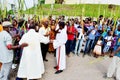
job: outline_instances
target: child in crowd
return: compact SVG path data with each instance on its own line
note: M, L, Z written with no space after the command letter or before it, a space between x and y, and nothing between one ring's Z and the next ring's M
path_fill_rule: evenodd
M98 41L97 42L97 43L94 48L93 53L94 57L98 58L98 56L100 56L102 52L102 37L100 37Z
M104 48L103 51L103 57L104 55L104 54L108 52L110 48L113 38L112 35L112 31L108 31L108 34L105 38L105 43L106 43Z

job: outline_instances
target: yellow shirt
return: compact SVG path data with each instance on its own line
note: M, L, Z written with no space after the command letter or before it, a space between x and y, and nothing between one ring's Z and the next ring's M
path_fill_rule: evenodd
M2 25L1 24L0 27L0 33L3 29Z

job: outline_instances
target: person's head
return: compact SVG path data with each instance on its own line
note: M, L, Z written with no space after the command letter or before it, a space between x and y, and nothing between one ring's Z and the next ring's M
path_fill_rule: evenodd
M11 22L8 21L4 21L2 24L4 31L5 29L8 33L11 27L12 28L13 27Z
M99 20L102 20L103 19L103 15L100 15L99 18Z
M35 31L38 32L39 30L39 23L37 22L35 22Z
M13 19L12 24L14 27L18 25L18 23L16 19Z
M41 23L43 26L43 27L47 28L49 23L48 19L44 18L41 22Z
M59 29L63 29L65 27L65 23L63 22L59 22Z
M55 25L56 23L56 21L54 20L52 20L52 25Z
M75 24L79 24L79 22L78 18L75 18Z
M49 23L48 21L45 21L43 24L45 28L47 28Z
M96 21L93 21L93 26L95 27L97 23Z
M66 23L66 26L70 26L70 24L68 20Z
M109 37L110 36L112 35L112 31L108 31L107 33Z
M65 18L64 14L63 16L62 14L61 19L64 20Z
M50 20L52 20L52 15L51 15L47 18Z
M35 24L34 23L29 25L29 29L35 29Z
M3 21L9 21L9 19L8 18L4 18Z
M88 23L89 19L87 18L85 18L85 23Z

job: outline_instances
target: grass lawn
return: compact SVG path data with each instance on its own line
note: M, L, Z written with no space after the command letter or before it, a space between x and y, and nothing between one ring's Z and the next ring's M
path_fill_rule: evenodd
M73 16L81 16L81 15L93 17L97 17L101 14L107 17L114 17L114 16L118 17L119 16L120 18L120 6L115 6L114 9L109 9L109 5L105 4L81 4L77 5L79 4L74 5L76 4L72 5L62 4L63 5L59 4L54 4L53 10L51 9L51 5L49 4L42 4L42 5L35 8L34 7L29 9L25 11L26 14L30 14L45 15L50 15L50 14L54 15L58 15Z

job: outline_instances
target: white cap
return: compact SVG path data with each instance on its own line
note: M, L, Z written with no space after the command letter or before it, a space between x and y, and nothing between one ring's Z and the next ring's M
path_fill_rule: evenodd
M8 21L4 21L2 24L3 27L12 27L12 23Z

